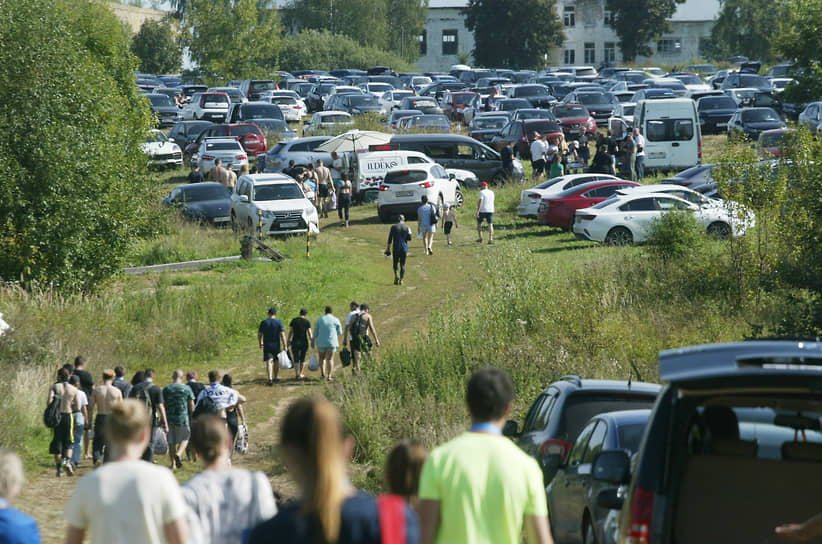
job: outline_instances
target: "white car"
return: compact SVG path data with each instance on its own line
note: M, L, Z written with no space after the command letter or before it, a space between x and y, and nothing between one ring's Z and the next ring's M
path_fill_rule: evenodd
M394 219L397 215L402 213L408 218L416 217L423 195L427 196L428 202L441 210L444 204L451 206L456 206L462 201L462 197L457 180L449 176L445 169L441 165L434 163L423 163L390 170L386 174L379 188L378 199L378 215L381 221L388 222Z
M346 131L353 127L354 123L353 118L349 113L342 111L335 111L331 110L314 113L308 123L303 127L303 136L328 135L335 135Z
M307 198L298 184L289 176L282 174L253 174L240 176L231 196L230 222L235 231L246 230L251 233L256 233L259 229L262 234L273 235L305 233L307 231L318 232L318 213L312 202Z
M224 122L228 113L230 102L229 96L225 93L217 93L203 92L193 94L190 102L182 111L182 120L205 120L213 122Z
M409 90L389 90L382 94L379 99L380 104L383 112L389 115L394 109L399 108L400 103L403 98L413 96L413 92Z
M543 197L551 196L581 184L594 181L619 180L616 176L605 174L572 174L552 178L534 187L521 192L521 200L518 206L518 216L537 219L538 210Z
M206 138L202 140L199 147L196 152L192 157L192 161L198 161L201 175L205 178L214 167L216 160L220 159L224 168L233 170L239 172L243 165L248 166L248 159L247 154L237 138L217 137L219 138Z
M302 119L305 109L296 98L289 96L272 96L270 99L272 104L276 104L280 109L286 121L298 122Z
M301 115L307 115L308 111L304 100L302 96L294 90L281 89L279 90L268 91L264 93L263 92L264 100L280 96L286 96L293 97L301 107Z
M606 243L610 245L625 245L646 240L654 221L662 217L664 213L675 210L692 212L697 220L705 226L707 233L720 237L743 234L745 225L732 220L731 213L724 206L708 205L698 205L671 194L640 192L619 198L612 198L589 208L576 210L573 231L577 238ZM732 227L736 222L736 228Z
M393 90L395 87L387 83L381 82L368 82L360 85L360 88L366 93L372 94L376 97L381 96L386 92Z
M175 143L169 140L163 131L152 129L146 139L145 143L141 144L141 148L144 153L148 155L150 164L154 166L178 167L182 165L182 152L179 146Z

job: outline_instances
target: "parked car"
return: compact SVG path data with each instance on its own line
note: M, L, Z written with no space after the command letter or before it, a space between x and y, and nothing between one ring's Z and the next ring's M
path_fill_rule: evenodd
M586 107L581 104L559 104L553 107L552 111L559 123L567 139L577 139L584 134L596 135L597 129L597 125L596 121L590 114Z
M228 111L226 121L228 123L233 123L252 122L256 119L285 119L281 109L278 105L267 102L261 102L250 101L250 102L231 104Z
M513 112L510 119L512 121L534 119L544 119L558 121L550 109L532 108L528 108L526 109L519 109Z
M318 232L318 213L312 202L307 198L298 184L290 177L283 174L254 174L240 176L231 197L231 206L230 221L236 232L245 229L253 233L258 231L266 235L281 235L305 233L310 229Z
M330 136L315 136L301 138L289 141L282 141L273 146L266 155L265 167L265 173L277 173L288 167L290 161L293 160L296 165L306 165L310 163L314 163L320 159L326 164L331 166L332 160L330 153L315 150L318 146L331 138Z
M412 96L403 98L399 107L400 110L418 110L425 114L442 114L443 112L435 99L431 97L421 96Z
M208 121L177 121L168 134L168 139L174 142L182 149L186 149L189 144L194 142L202 131L214 124Z
M399 108L403 98L413 96L413 91L409 90L389 90L380 96L379 100L383 113L390 114L395 109Z
M390 114L386 122L389 128L395 131L397 131L399 127L398 126L399 120L406 117L410 117L416 115L421 115L424 113L420 110L416 110L394 109Z
M181 185L173 189L168 196L163 199L162 203L167 206L176 207L187 219L206 222L216 225L227 225L230 220L231 198L231 191L219 182L201 182Z
M521 199L517 211L519 217L523 217L536 219L542 199L545 197L555 195L572 188L587 183L599 181L623 181L615 176L607 174L600 174L587 173L583 174L570 174L549 179L531 188L521 191Z
M211 138L202 140L197 150L192 156L191 160L198 163L200 167L200 173L205 178L214 166L216 159L221 159L223 168L230 169L239 172L243 165L248 165L248 158L247 154L240 144L239 139L222 137L223 138Z
M509 98L521 98L527 100L533 108L542 108L547 109L557 103L557 99L551 93L547 86L539 84L525 84L513 86L506 93Z
M661 183L670 184L676 184L692 188L706 183L710 183L714 181L711 175L712 170L718 166L713 163L708 163L695 166L682 171L671 177L663 179Z
M141 144L141 149L149 158L149 162L152 166L169 167L173 168L181 166L183 162L181 149L177 144L169 140L165 134L161 131L156 129L152 129L146 139L145 143Z
M708 91L712 88L702 80L698 74L691 72L672 73L668 77L678 80L683 83L688 91Z
M534 140L534 134L547 135L550 144L556 144L563 133L558 122L554 120L540 119L510 121L496 136L492 137L489 146L499 151L508 144L512 144L516 154L523 159L531 159L530 146Z
M443 115L430 115L425 114L421 115L415 115L408 117L405 124L400 127L406 132L444 133L450 132L450 123L447 117Z
M538 460L542 466L546 486L552 480L561 462L565 460L575 444L575 440L592 417L603 413L624 410L647 409L652 407L661 389L661 385L636 381L598 380L584 379L570 374L552 383L540 393L529 409L520 429L516 421L510 420L504 425L503 434L513 439L524 452Z
M822 121L822 101L809 102L798 117L798 126L807 128L812 134L816 134L817 127Z
M728 123L728 135L734 134L746 137L756 142L760 133L765 130L784 128L787 126L776 111L771 108L758 107L741 109L734 113Z
M595 479L592 470L593 461L601 451L616 450L623 451L629 456L638 451L644 431L651 413L650 409L609 412L597 415L588 422L577 437L571 450L547 488L547 494L550 516L551 533L555 541L567 544L587 544L604 542L605 538L603 534L605 518L610 510L598 506L596 501L599 491L610 487L611 483Z
M600 242L610 245L625 245L645 241L655 221L661 219L664 214L671 211L692 212L697 221L703 225L708 234L722 238L744 233L746 227L745 223L735 219L725 207L712 205L697 205L672 195L660 193L646 194L641 193L608 200L589 208L576 210L573 231L577 238Z
M310 112L322 111L325 102L330 95L332 90L337 86L337 82L322 82L317 84L310 90L305 99L306 103Z
M242 93L239 88L225 86L227 87L214 87L210 88L205 92L215 92L224 93L228 95L231 103L240 103L248 101L247 97Z
M644 437L634 462L626 451L602 450L591 465L594 479L614 486L598 492L597 503L599 507L621 509L618 541L653 544L698 542L708 544L776 541L774 528L788 522L799 522L817 514L819 509L814 499L822 472L822 436L815 384L822 364L822 344L814 341L757 341L684 347L663 351L659 355L660 378L666 383L649 418ZM627 479L631 480L626 495L618 496L616 486Z
M189 103L182 111L181 116L182 120L205 120L213 122L225 122L229 109L230 100L227 94L223 93L210 93L204 92L194 94Z
M719 88L723 90L735 88L755 88L769 91L773 91L773 87L769 79L760 75L737 72L729 74L722 82Z
M403 214L408 218L416 218L422 196L426 196L431 204L441 210L443 205L456 206L462 199L458 182L446 172L445 168L435 163L419 163L388 171L379 187L378 202L378 216L382 222L390 222L399 214Z
M200 146L203 140L207 138L219 138L232 137L237 139L249 157L255 158L259 155L268 152L266 136L256 124L246 123L244 124L229 124L213 125L204 129L198 136L196 140L185 149L185 154L189 156L193 155Z
M207 91L208 87L204 85L182 85L179 89L183 94L184 100L189 104L194 94L205 92Z
M783 129L777 129L762 131L759 135L756 146L758 151L762 157L770 159L776 157L781 157L785 150L785 146L796 145L795 141L797 130L785 128Z
M443 100L443 114L447 116L453 122L464 122L463 111L467 107L474 105L475 107L479 100L479 94L472 92L461 92L447 93Z
M313 114L311 118L303 128L303 136L331 135L335 135L346 131L353 127L354 123L352 116L348 112L342 111L321 111Z
M590 207L603 201L613 196L621 189L626 189L640 185L634 182L621 180L605 180L585 183L565 190L554 195L542 197L537 213L538 224L557 227L569 230L573 223L576 210Z
M488 111L492 111L505 112L503 111L515 112L516 110L525 108L529 109L533 107L529 101L522 98L507 98L503 96L493 101L489 100L489 104Z
M165 94L159 93L151 93L144 95L150 100L150 108L156 120L156 126L162 127L166 127L174 125L180 115L180 110L176 105L173 99Z
M381 106L377 98L370 94L359 95L355 94L346 94L341 97L340 102L340 111L346 111L353 115L359 115L367 113L379 113L381 110Z
M305 114L306 112L302 101L292 96L278 95L274 95L270 97L271 104L278 106L285 120L292 122L299 122Z
M239 89L242 94L246 97L248 101L259 101L263 92L268 91L277 90L277 85L274 80L266 79L257 79L255 80L245 80L240 83Z
M582 104L596 121L597 125L607 126L608 119L613 115L614 110L615 100L610 93L599 91L575 91L568 94L563 101L566 104Z
M733 114L738 108L736 102L728 96L707 96L697 100L697 111L702 132L706 134L715 133L719 133L727 131L728 122Z
M474 138L481 142L488 144L508 123L508 118L504 116L483 116L475 117L468 126L468 136Z

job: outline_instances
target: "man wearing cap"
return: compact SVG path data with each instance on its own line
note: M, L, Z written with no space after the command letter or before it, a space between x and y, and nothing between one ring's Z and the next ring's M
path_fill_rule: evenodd
M480 185L479 201L476 215L477 219L477 224L478 236L477 243L483 243L482 230L482 224L484 219L488 224L489 234L489 244L493 244L493 229L494 201L495 195L493 191L489 189L487 184L484 180Z
M274 365L274 360L286 344L285 330L282 322L276 319L276 307L271 307L268 311L268 318L260 322L258 330L258 340L260 348L263 350L263 359L266 364L267 368L268 385L278 382L279 364Z
M533 132L532 136L533 140L530 147L532 170L532 180L537 183L541 178L545 165L545 157L546 147L539 133Z
M386 256L393 255L394 285L402 285L406 267L406 260L408 249L408 243L411 239L411 233L410 229L404 222L405 216L400 214L397 223L391 227L387 243Z

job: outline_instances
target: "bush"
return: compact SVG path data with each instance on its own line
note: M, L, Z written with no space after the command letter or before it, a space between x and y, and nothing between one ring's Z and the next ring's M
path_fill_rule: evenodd
M665 259L683 257L702 246L704 227L696 219L692 213L685 211L676 211L662 214L659 219L654 220L651 226L647 240L647 247L654 253Z
M329 70L341 67L364 69L376 65L382 65L389 66L396 71L411 71L416 70L415 66L400 57L393 54L373 47L364 46L347 36L332 33L328 31L307 30L285 38L280 55L280 69L287 71L297 70L309 65L316 69Z

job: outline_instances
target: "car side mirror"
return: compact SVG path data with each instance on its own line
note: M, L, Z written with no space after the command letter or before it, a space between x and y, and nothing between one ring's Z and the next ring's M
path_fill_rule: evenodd
M556 473L557 470L565 465L562 453L549 453L548 455L542 456L541 461L542 466L545 473Z
M507 437L516 437L520 435L517 422L512 420L508 420L505 424L502 431L503 435Z
M249 199L247 195L239 195L239 198L240 202L247 203L249 202Z
M621 509L624 503L624 496L620 496L618 487L612 487L603 489L597 494L596 501L597 506L604 509L608 509L617 510Z
M451 173L449 173L448 176L449 179L452 180L456 179L455 176L455 174Z
M625 450L606 450L598 454L594 461L592 469L593 479L599 481L617 485L628 483L630 479L630 458L628 454Z

